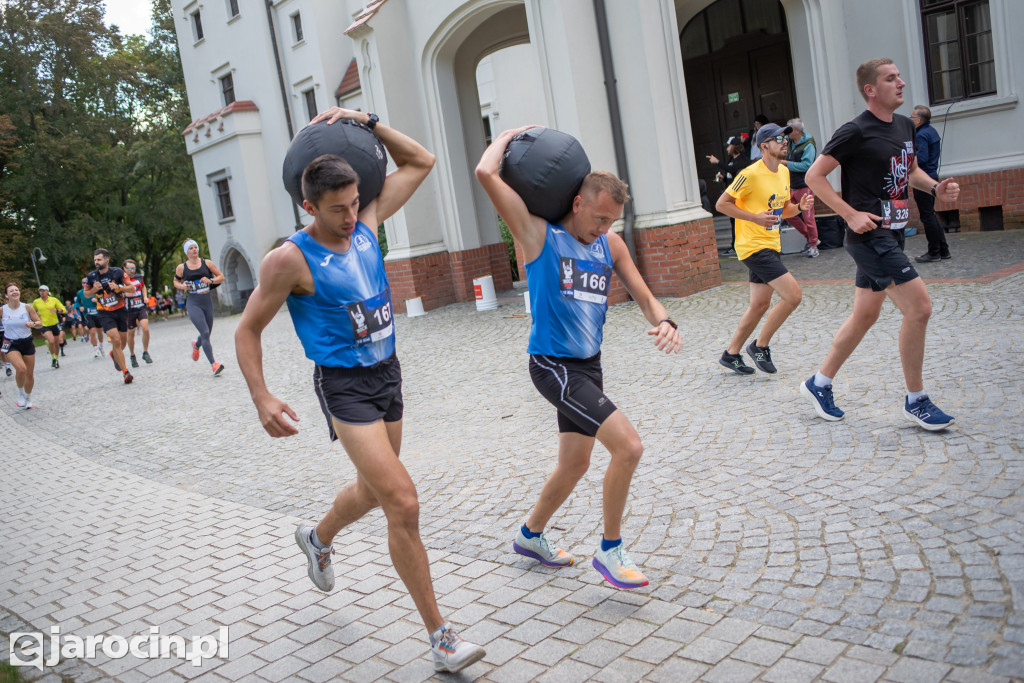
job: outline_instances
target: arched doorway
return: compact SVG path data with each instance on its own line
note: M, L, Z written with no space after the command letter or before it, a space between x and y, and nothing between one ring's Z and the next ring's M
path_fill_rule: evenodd
M783 5L776 0L717 0L692 17L681 30L680 41L698 176L707 182L710 198L713 203L725 186L714 181L716 170L704 157L712 153L721 159L725 153L725 142L729 137L752 132L754 116L764 114L771 121L781 124L797 115L796 96L788 31Z
M232 247L226 250L222 271L226 277L225 286L227 293L224 302L235 312L243 310L248 299L255 288L255 284L251 269L246 258L237 248Z

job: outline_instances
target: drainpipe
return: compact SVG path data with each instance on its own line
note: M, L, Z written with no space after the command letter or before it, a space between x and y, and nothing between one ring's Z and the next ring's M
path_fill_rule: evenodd
M627 159L622 129L622 121L610 46L606 9L604 0L594 0L594 5L602 64L606 89L618 175L625 183L630 184ZM631 257L635 261L634 226L635 216L632 198L624 206L624 239Z
M289 142L293 139L295 135L290 109L290 105L277 42L272 10L272 0L266 0L266 11L270 36L285 115ZM297 207L294 202L289 200L292 209L294 220L294 230L299 231L302 227Z

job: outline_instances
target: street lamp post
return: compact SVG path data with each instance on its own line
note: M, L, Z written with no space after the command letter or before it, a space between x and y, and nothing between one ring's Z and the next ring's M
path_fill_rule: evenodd
M38 263L43 265L47 259L39 247L34 247L31 253L33 268L37 282L37 290L41 285L36 264L37 263L36 252L39 252Z

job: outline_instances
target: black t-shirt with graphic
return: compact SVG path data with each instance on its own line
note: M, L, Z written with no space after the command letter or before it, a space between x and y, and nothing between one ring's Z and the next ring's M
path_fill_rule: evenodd
M850 243L902 237L902 229L909 217L908 192L909 174L915 163L916 155L914 123L907 117L894 113L892 122L884 122L867 110L839 128L822 150L822 154L834 157L841 165L841 197L856 210L868 212L882 217L879 228L862 234L856 233L847 227L846 238Z

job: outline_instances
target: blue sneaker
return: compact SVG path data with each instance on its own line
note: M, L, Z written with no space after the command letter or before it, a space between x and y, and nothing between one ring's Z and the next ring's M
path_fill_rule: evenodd
M844 412L835 406L833 397L832 384L825 387L817 387L814 383L814 376L813 376L800 386L800 392L810 398L817 414L822 418L829 421L838 421L844 416Z
M940 409L926 396L922 396L912 404L909 401L909 397L906 398L903 414L909 420L916 423L921 427L930 431L936 431L944 429L953 423L955 418L946 414Z

